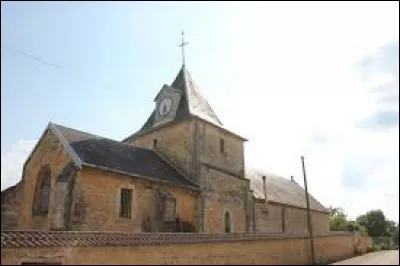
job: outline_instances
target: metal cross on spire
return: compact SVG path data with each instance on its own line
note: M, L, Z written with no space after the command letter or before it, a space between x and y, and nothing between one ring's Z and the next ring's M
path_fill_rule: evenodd
M180 45L178 46L181 47L182 51L182 66L185 66L185 56L184 45L185 47L188 43L189 42L185 42L184 39L184 31L182 31L182 41Z

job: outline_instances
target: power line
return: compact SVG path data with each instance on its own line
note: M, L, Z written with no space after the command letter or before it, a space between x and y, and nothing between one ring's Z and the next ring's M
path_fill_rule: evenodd
M16 49L13 48L9 46L6 48L17 54L28 57L29 58L41 63L55 68L62 69L54 64L50 63L45 60L39 58L27 52L26 52Z
M32 59L42 63L49 66L53 66L52 67L60 69L59 67L53 64L41 59L34 56L25 52L21 51L16 51L17 53L28 57Z
M45 60L33 55L32 54L25 51L22 51L13 47L9 45L6 45L5 48L18 55L21 55L40 63L57 69L65 72L63 73L69 75L68 72L66 69L52 63L46 60ZM107 90L109 90L108 89L102 86L97 86ZM34 49L30 49L27 51L32 50ZM73 76L77 76L73 74L72 74ZM89 82L87 83L91 83L93 82Z

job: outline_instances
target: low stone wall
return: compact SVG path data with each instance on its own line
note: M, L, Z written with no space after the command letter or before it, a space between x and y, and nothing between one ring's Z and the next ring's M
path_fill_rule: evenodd
M209 234L187 233L140 234L109 232L61 232L1 231L1 264L37 263L66 264L311 264L309 239L305 235L259 234ZM368 241L355 241L355 235L348 233L325 234L314 237L315 257L317 264L327 263L351 257L355 254L355 248L366 248L354 245L368 245Z

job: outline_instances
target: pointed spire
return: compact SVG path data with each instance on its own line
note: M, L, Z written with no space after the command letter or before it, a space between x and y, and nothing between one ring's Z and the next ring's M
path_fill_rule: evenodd
M180 70L175 79L171 85L171 87L181 90L184 93L189 116L190 115L197 116L212 123L216 125L222 126L221 122L205 98L203 98L200 92L199 88L191 76L189 72L185 66L182 66Z

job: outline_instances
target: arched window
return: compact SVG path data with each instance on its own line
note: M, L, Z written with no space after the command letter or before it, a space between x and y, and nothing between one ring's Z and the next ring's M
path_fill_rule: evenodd
M231 231L231 219L230 214L227 210L224 215L225 232L226 233L230 233Z
M51 186L51 172L49 167L43 167L39 173L37 180L35 197L34 204L34 211L35 213L46 214L48 211L49 202Z

